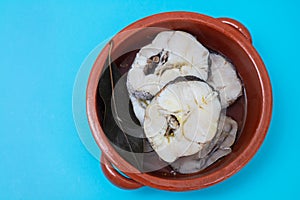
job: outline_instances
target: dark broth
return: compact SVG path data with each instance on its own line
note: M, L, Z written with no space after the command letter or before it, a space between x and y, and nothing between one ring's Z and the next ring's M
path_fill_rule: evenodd
M236 143L240 136L243 131L243 129L245 122L247 110L246 92L243 89L243 94L230 106L228 107L225 114L235 120L238 124L238 130L235 143ZM114 60L114 62L118 68L119 71L122 75L126 73L130 68L135 58L135 57L139 50L137 50L126 53ZM175 173L170 166L168 166L156 171L148 172L150 174L156 176L162 176L170 178L174 178L190 176L190 173L189 175L185 174ZM103 109L100 108L103 107L103 101L102 103L100 98L99 100L98 107L98 111L99 119L103 119ZM222 158L207 168L197 173L204 173L208 171L220 162L222 162ZM137 123L138 123L138 119L132 119ZM132 105L128 107L130 108L128 109L132 109ZM129 112L133 113L133 111L131 110ZM243 78L239 76L241 80Z

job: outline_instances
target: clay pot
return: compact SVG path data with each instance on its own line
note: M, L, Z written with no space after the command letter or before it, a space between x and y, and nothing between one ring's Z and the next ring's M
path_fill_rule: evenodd
M264 63L253 46L249 31L240 23L235 20L227 18L214 18L196 13L184 12L171 12L153 15L140 20L130 25L124 29L113 38L115 56L124 49L129 47L140 48L151 41L157 33L140 29L146 27L158 27L176 30L182 30L191 33L205 46L224 55L232 61L236 68L244 83L244 87L246 92L247 108L246 118L243 131L233 147L231 153L202 172L184 176L172 177L168 177L147 173L142 173L127 162L121 157L111 145L101 127L99 116L97 113L100 105L97 101L98 82L106 60L108 56L109 44L105 47L99 55L90 73L86 95L88 121L94 137L98 145L102 151L101 163L104 173L110 181L121 188L130 189L134 189L143 186L148 186L164 190L181 191L200 189L220 182L233 175L248 163L261 145L266 135L270 123L272 108L272 94L270 82ZM115 167L128 176L126 177L120 174L114 167Z

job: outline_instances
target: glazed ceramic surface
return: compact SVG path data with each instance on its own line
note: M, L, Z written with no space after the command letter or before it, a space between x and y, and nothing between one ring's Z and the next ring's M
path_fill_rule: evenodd
M180 30L185 31L195 36L203 45L212 50L222 54L229 58L235 66L244 84L245 91L246 109L249 112L244 112L245 118L243 129L238 139L232 148L232 153L212 165L203 171L193 174L182 176L171 177L153 173L142 173L127 162L121 157L111 145L102 129L98 112L102 109L97 100L99 79L102 72L109 53L110 43L105 47L99 55L91 71L88 83L86 96L87 106L87 114L91 130L96 141L102 152L101 164L105 174L113 183L122 188L129 189L134 189L145 185L163 190L182 191L200 189L217 183L229 177L241 169L254 155L262 143L265 137L270 123L272 108L272 97L271 86L267 71L261 58L252 45L252 39L248 30L240 23L235 20L227 18L214 18L196 13L184 12L170 12L155 15L142 19L130 25L120 32L112 39L114 46L112 52L112 57L117 57L123 53L129 48L138 49L151 41L157 33L157 29L148 29L144 32L142 28L151 27L158 27L164 29ZM112 165L126 174L129 178L125 177L116 171ZM126 66L130 66L130 60Z

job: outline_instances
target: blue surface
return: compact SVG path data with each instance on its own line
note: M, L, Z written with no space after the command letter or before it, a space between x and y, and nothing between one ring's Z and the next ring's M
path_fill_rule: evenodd
M0 0L0 7L0 128L0 199L128 199L179 199L183 198L198 199L261 199L265 198L276 199L300 199L297 181L300 177L299 147L300 135L297 126L299 122L299 94L298 90L300 66L298 61L300 21L298 1L263 1L259 0L245 1L185 1L181 0L159 1L116 0L104 1L54 1L53 2ZM198 191L179 193L160 191L146 187L135 191L120 190L108 182L100 169L98 161L88 153L78 136L72 116L72 92L76 74L81 64L90 51L102 41L136 20L155 13L173 10L193 11L217 17L225 16L239 20L248 27L253 37L253 43L265 62L272 81L274 96L274 109L272 123L264 144L251 162L237 174L225 181L212 187Z

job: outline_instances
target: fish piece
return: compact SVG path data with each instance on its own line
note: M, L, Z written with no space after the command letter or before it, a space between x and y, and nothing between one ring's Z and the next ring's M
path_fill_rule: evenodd
M233 65L229 62L222 56L218 54L212 53L210 55L211 62L210 71L210 75L207 81L215 90L219 92L222 106L222 108L225 108L232 104L238 97L242 95L242 86L241 82Z
M208 77L208 67L209 51L190 34L182 31L165 31L158 34L154 39L151 44L147 45L140 49L128 73L127 81L126 85L132 101L142 104L144 100L151 100L156 94L159 91L169 82L180 76L186 76L190 75L198 77L206 81ZM140 122L144 122L142 117L138 117ZM135 113L139 116L144 116L140 113ZM138 109L135 109L135 111L142 111Z
M172 168L176 171L180 173L185 174L194 173L202 170L206 168L215 162L219 159L231 153L231 147L235 140L238 126L236 121L231 118L221 114L217 133L213 139L213 140L203 145L202 149L198 152L193 155L179 158L175 162L171 163Z
M217 132L218 123L221 109L221 105L217 93L206 83L202 81L188 81L183 78L180 81L176 80L166 85L154 98L146 108L144 126L145 134L149 141L152 147L157 153L161 159L169 163L174 162L177 158L194 154L200 151L204 144L212 140Z

